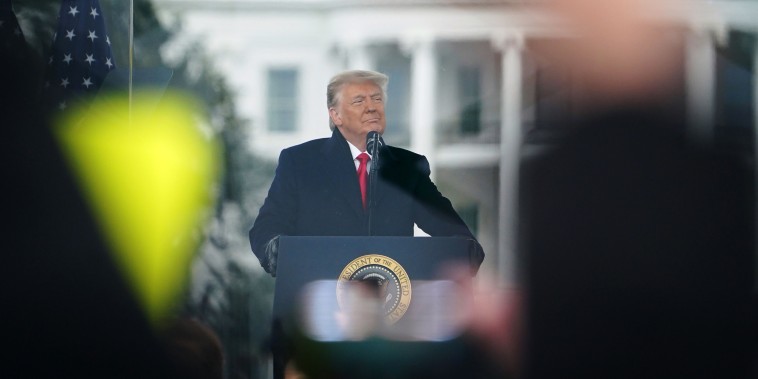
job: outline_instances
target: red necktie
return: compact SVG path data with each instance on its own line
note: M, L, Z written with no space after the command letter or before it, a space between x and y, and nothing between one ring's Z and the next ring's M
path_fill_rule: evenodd
M366 209L367 189L367 163L370 158L367 153L363 152L356 157L359 161L359 166L357 172L363 207Z

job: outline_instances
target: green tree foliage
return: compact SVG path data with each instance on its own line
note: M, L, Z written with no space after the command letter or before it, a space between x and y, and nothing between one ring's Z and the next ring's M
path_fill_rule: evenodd
M187 306L189 314L198 315L216 330L224 344L227 368L230 377L264 377L265 361L268 355L266 341L269 333L273 291L273 279L263 272L250 250L247 233L256 215L272 177L274 165L253 155L249 147L249 124L237 114L233 94L226 83L225 78L212 69L212 62L203 51L201 45L192 43L188 46L174 67L173 87L191 92L202 99L213 131L223 143L225 168L220 186L215 217L206 230L206 241L201 249L194 270L194 282Z

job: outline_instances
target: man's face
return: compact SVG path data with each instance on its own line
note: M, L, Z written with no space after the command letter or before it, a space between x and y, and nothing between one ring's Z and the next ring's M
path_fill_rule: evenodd
M338 96L336 106L329 109L331 119L346 139L361 150L365 150L366 136L371 130L383 134L386 124L384 114L384 100L382 91L380 87L371 82L360 82L358 83L348 83L343 86Z

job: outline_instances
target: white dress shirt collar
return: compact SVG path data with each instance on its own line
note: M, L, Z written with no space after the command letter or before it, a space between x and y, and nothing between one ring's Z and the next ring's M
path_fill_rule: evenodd
M359 161L357 159L358 155L362 153L362 151L361 151L351 143L348 140L347 142L351 152L356 169L357 169L359 165ZM371 160L369 160L369 161L367 166L370 170ZM371 154L367 152L365 153L369 155L370 159L371 158Z

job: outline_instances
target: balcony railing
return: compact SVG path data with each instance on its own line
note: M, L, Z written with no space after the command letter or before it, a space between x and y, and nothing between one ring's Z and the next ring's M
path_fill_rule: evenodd
M469 126L464 128L462 124L459 120L446 120L438 123L438 128L437 139L439 144L457 144L461 143L478 144L496 144L500 142L500 133L501 123L499 119L494 120L489 120L478 122L478 128Z

